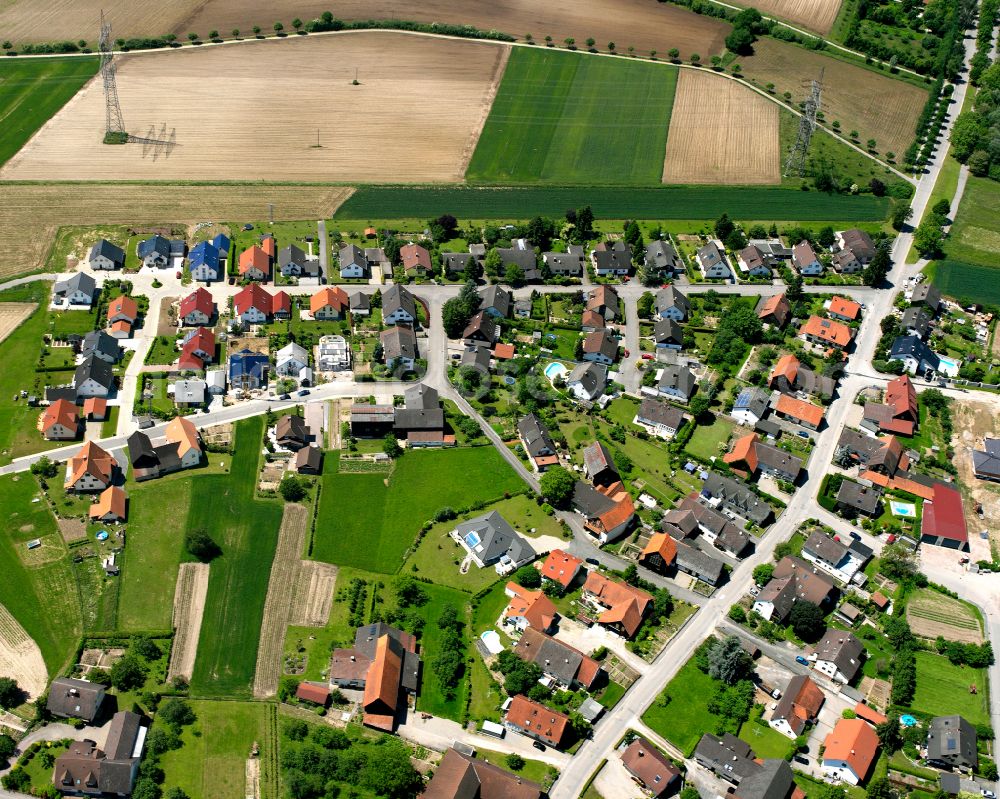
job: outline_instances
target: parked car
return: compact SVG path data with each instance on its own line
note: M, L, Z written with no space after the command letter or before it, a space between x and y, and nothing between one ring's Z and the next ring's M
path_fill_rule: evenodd
M793 760L798 763L805 765L810 764L807 758L801 755L793 755Z
M654 358L653 354L649 353L644 353L641 355L641 359L646 360L653 360Z
M805 665L809 666L809 661L805 657L801 655L797 655L795 659L798 664Z
M993 791L989 789L983 788L981 791L982 796L986 799L997 799L997 794Z
M532 746L540 751L546 751L547 746L538 741L533 741ZM996 799L995 794L992 798L988 797L987 799ZM984 791L984 797L986 794Z
M290 395L288 393L284 393L279 396L280 401L281 400L288 400L290 399Z
M592 565L597 566L599 565L599 562L597 558L589 557L585 559L585 562Z
M310 395L310 390L308 389L303 389L297 392L297 396L302 397Z

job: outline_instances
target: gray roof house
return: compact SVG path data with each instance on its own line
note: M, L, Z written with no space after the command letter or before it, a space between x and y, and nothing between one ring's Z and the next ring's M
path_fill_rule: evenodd
M78 397L90 397L94 396L107 397L114 385L114 376L111 364L99 358L93 356L89 356L77 366L74 375L74 384Z
M394 362L412 367L417 357L417 342L415 333L410 325L398 324L380 332L380 341L383 348L383 358L385 363L389 364Z
M74 274L66 280L58 282L54 285L54 293L57 298L66 299L70 304L81 305L91 305L98 288L96 282L92 276L86 273L79 272Z
M584 468L585 473L595 486L608 486L620 481L620 475L609 450L604 443L596 441L586 447L583 452Z
M671 318L663 318L655 323L653 331L653 338L656 348L680 349L683 347L683 328L678 322Z
M549 433L535 414L530 413L520 419L518 423L518 433L526 452L538 469L537 459L541 457L555 457L555 445Z
M903 311L900 322L902 329L909 335L914 335L925 339L930 329L931 316L923 306L912 306Z
M416 310L415 301L412 294L404 287L394 284L383 293L382 300L383 318L386 324L397 324L401 322L411 324L416 321Z
M91 267L97 269L119 269L124 266L125 258L125 254L124 250L105 239L101 238L92 247L89 254L88 261Z
M928 307L935 315L941 303L941 297L940 290L933 283L927 282L916 285L911 294L910 301L912 305L924 305Z
M532 246L524 240L516 240L512 248L497 248L504 270L511 265L519 267L523 272L525 281L537 281L542 277L537 265L537 256Z
M582 248L578 248L574 251L564 253L552 252L543 253L543 262L553 275L573 277L581 276L583 269L583 259Z
M849 480L845 479L841 484L836 497L837 504L849 511L858 512L871 516L876 514L881 508L882 489L877 486L868 486Z
M755 770L756 765L753 761L753 751L748 743L729 733L725 733L720 737L706 733L699 741L693 755L697 763L728 782L738 784Z
M766 416L770 403L770 392L758 387L749 387L741 390L734 403L733 409L730 415L739 423L750 427L754 426Z
M604 393L607 383L608 367L604 364L589 361L585 361L578 364L566 378L567 390L578 400L588 402L594 401Z
M905 369L911 374L915 374L929 370L937 371L940 367L940 358L928 345L915 335L899 336L894 340L889 353L890 359L902 361Z
M56 759L52 783L61 793L74 795L97 796L126 796L132 793L137 776L148 728L142 724L142 717L129 711L120 711L113 716L102 751L93 740L73 741L66 752Z
M831 678L846 684L852 681L861 669L865 647L851 632L830 628L814 649L815 669Z
M507 318L510 314L512 299L511 292L499 285L493 284L483 288L479 292L481 299L479 309L492 317L501 318Z
M469 253L441 252L440 255L441 264L446 274L454 274L463 273L473 261L473 256Z
M940 767L974 771L978 769L977 734L976 728L960 715L934 717L929 726L927 742L927 762Z
M710 242L696 251L696 259L705 278L732 280L732 270L715 240Z
M690 302L684 294L671 285L657 291L654 298L654 309L657 316L662 319L672 319L676 321L683 321L690 314Z
M687 367L674 364L668 364L662 369L660 378L657 384L657 391L662 395L667 396L685 403L689 401L694 392L696 384L695 376Z
M535 558L536 553L524 538L520 536L497 511L491 512L457 524L452 534L463 546L480 569L488 565L494 565L498 573L506 574Z
M643 397L638 411L633 422L646 427L648 431L663 438L672 438L684 423L685 417L682 411L666 402L650 397Z
M748 519L759 525L763 526L771 520L773 512L770 506L743 483L724 476L716 472L709 472L708 476L703 485L701 493L715 505L716 501L720 506Z
M179 406L201 406L205 404L207 389L207 385L205 381L200 379L189 379L187 380L179 380L174 385L174 401Z
M80 351L85 357L92 356L108 363L116 363L122 356L121 348L117 340L102 330L95 330L89 332L84 336Z
M724 565L722 561L715 558L695 547L677 540L676 564L678 569L714 586L718 584L724 573Z
M423 383L419 383L406 389L404 393L404 406L408 409L435 409L439 408L440 399L438 391L434 388Z
M656 240L646 245L645 252L645 263L648 270L663 273L675 274L684 272L684 265L670 241Z
M979 479L1000 482L1000 439L985 438L983 450L972 450L974 476Z
M354 244L342 247L338 252L339 270L341 278L350 279L355 279L362 278L368 274L369 262L364 252Z
M52 683L48 694L46 708L51 714L64 718L79 718L90 723L99 715L105 697L106 685L73 678L57 678Z
M164 237L159 235L155 235L150 238L139 242L137 246L137 254L139 258L145 266L166 266L171 254L171 242Z

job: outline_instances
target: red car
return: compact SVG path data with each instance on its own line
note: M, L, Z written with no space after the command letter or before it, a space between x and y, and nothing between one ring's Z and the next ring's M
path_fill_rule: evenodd
M175 273L175 277L179 279L182 278L182 271L178 271Z
M626 349L625 351L624 349L624 355L626 358L630 357L630 351Z
M641 355L641 359L646 360L653 360L654 358L653 354L651 353L644 353Z

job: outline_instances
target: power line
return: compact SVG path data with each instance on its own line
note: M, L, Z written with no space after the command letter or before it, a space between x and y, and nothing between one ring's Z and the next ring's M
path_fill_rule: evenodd
M800 120L797 138L786 160L784 174L787 177L793 174L803 177L806 171L807 158L812 136L817 127L817 115L820 107L822 87L823 72L821 69L819 80L812 80L810 95L805 101L803 113Z
M106 109L106 139L122 140L127 138L116 83L116 70L112 45L110 21L106 21L102 9L99 47L101 58L101 71L104 89Z

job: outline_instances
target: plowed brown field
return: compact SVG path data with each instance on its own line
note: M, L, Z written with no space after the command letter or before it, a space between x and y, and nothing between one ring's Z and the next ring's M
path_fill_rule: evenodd
M824 35L830 31L840 10L842 0L732 0L735 4L755 8L765 15L772 16Z
M775 184L780 182L779 109L777 105L735 81L710 73L683 69L679 76L667 142L663 174L663 183L696 184Z
M342 181L461 181L465 158L474 148L508 49L507 45L380 32L362 32L333 36L274 39L231 46L141 53L121 57L118 69L118 89L128 132L167 144L103 145L105 110L101 80L90 81L0 172L3 179L54 180L64 179ZM357 69L361 85L351 85Z

